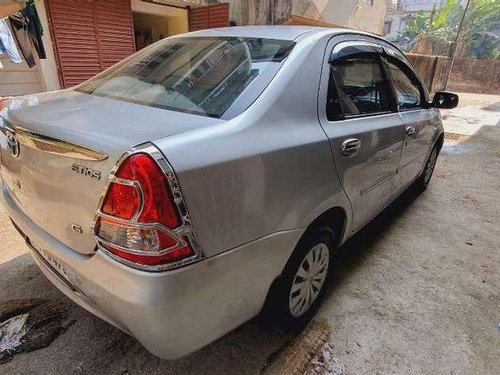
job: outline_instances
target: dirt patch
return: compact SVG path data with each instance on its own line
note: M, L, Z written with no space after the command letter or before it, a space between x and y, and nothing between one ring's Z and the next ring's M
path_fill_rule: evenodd
M345 375L345 367L338 359L334 357L334 351L333 347L330 343L326 343L320 350L316 357L312 359L304 375Z
M445 131L445 136L444 134L445 140L456 141L464 141L469 139L470 137L471 136L461 134L446 132Z
M331 327L324 321L313 321L303 332L288 344L280 348L278 352L271 356L267 366L262 372L263 375L272 374L295 375L336 374L340 375L344 373L343 365L333 357L333 349L328 342L331 334Z
M46 300L38 299L23 299L21 300L12 300L0 303L0 364L10 361L14 355L25 351L27 352L46 347L62 333L65 331L68 325L63 324L67 314L63 308Z
M500 103L494 103L482 107L481 109L488 111L496 112L500 112Z

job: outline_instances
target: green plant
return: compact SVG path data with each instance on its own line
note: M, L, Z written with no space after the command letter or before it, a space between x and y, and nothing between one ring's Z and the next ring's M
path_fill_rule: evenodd
M485 59L496 59L500 58L500 2L497 0L471 0L468 12L465 16L463 25L458 42L457 51L457 56ZM462 4L458 4L451 13L448 21L450 25L455 25L454 33L458 32L458 21L465 10Z
M437 10L435 4L430 14L422 11L410 17L405 30L400 33L400 41L405 45L407 50L412 50L416 49L420 52L424 51L433 54L448 54L449 46L455 41L460 23L465 11L464 4L455 0L448 0L441 10ZM469 8L463 22L457 47L457 56L486 59L500 58L500 0L470 0Z
M429 15L422 10L409 18L406 29L400 34L401 40L412 46L421 41L436 41L446 43L452 42L454 37L453 32L448 23L446 22L456 3L456 0L448 0L445 5L441 10L438 11L435 3Z

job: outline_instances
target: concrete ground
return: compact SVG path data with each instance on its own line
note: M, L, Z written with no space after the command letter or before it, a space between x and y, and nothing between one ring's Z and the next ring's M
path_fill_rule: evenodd
M261 331L254 322L249 322L195 354L176 361L161 360L151 355L136 341L72 303L50 284L34 265L21 239L11 225L4 211L0 208L0 302L20 298L45 298L65 306L73 325L46 348L17 355L9 362L0 366L0 374L60 374L84 373L135 374L139 373L166 374L230 373L247 374L265 373L352 374L398 373L461 374L498 374L500 364L500 177L500 97L462 94L460 108L443 113L446 131L451 134L446 141L429 189L419 197L407 193L341 249L337 272L331 281L324 303L313 323L298 338Z

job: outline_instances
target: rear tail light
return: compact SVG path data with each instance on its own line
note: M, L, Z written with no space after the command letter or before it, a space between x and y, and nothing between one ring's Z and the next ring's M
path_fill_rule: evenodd
M180 193L176 187L174 192L165 173L160 167L157 161L148 153L136 153L125 158L115 173L110 177L110 181L99 211L94 228L98 245L114 258L122 262L138 268L150 270L161 270L174 267L197 259L196 244L193 231L188 221L186 212L181 212L184 207ZM171 172L169 180L175 180L175 176Z
M102 211L106 214L128 220L132 219L139 209L140 199L138 189L133 185L127 185L116 182L111 182L102 207Z

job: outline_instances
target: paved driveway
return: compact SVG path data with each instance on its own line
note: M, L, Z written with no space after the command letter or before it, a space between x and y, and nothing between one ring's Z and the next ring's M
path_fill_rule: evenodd
M160 373L164 374L235 373L240 374L321 372L358 374L395 373L497 374L500 367L500 291L500 97L463 94L460 109L445 112L447 139L429 190L420 196L406 194L342 248L338 261L338 268L317 318L301 336L296 338L262 331L251 321L202 350L186 358L171 362L158 359L148 353L136 341L73 304L50 284L34 265L22 241L10 224L4 211L0 208L0 301L31 297L45 298L63 305L68 310L68 322L73 321L66 331L46 348L17 355L9 362L0 366L0 373L34 373L38 374L105 373L113 374Z

